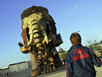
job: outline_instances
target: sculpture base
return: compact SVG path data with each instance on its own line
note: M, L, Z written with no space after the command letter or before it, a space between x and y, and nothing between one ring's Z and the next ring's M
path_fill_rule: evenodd
M32 77L34 77L40 74L39 71L36 71L32 72Z

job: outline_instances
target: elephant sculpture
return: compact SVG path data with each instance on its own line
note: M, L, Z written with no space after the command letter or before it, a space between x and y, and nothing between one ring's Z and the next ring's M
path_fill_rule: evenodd
M21 16L22 22L22 31L21 36L22 34L23 45L20 41L18 44L20 47L20 51L23 53L29 53L31 57L32 67L32 76L34 76L38 75L38 74L43 72L47 73L49 71L53 71L61 65L61 64L58 53L56 50L56 46L57 47L64 42L62 40L60 34L57 34L57 30L55 24L55 22L51 16L48 12L48 9L41 6L33 6L29 8L28 8L22 12Z

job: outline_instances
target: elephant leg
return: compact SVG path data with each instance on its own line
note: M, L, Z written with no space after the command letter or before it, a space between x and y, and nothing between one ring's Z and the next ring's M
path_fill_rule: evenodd
M52 48L52 51L51 51L53 54L54 63L56 68L60 67L61 65L62 67L62 63L59 57L59 55L56 49L57 48Z
M39 72L37 64L37 59L36 54L34 54L30 52L31 61L32 65L32 77L37 76L35 75L39 75Z
M52 72L56 69L55 66L53 57L49 57L49 61L50 63L49 64L50 68L50 72Z

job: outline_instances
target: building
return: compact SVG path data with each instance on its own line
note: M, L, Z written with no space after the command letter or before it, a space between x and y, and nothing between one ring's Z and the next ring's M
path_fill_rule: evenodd
M11 73L15 72L18 72L29 69L29 65L28 61L24 61L26 62L23 62L12 64L9 65L9 72L13 72Z
M0 75L1 77L5 77L8 73L9 68L3 68L1 69L0 70Z
M11 74L22 71L26 70L31 69L31 62L29 61L26 61L22 62L11 64L9 66L5 66L7 67L5 68L0 69L0 76L3 77L7 76L7 75Z

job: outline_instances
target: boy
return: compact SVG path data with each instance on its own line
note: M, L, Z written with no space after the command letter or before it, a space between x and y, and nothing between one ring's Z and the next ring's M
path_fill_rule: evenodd
M72 44L72 46L68 51L65 59L66 61L66 70L67 76L65 77L96 77L96 72L94 68L94 64L95 65L98 67L102 66L101 65L101 62L99 58L95 55L92 49L82 46L81 41L81 36L77 33L72 33L71 37L70 35L70 40Z

